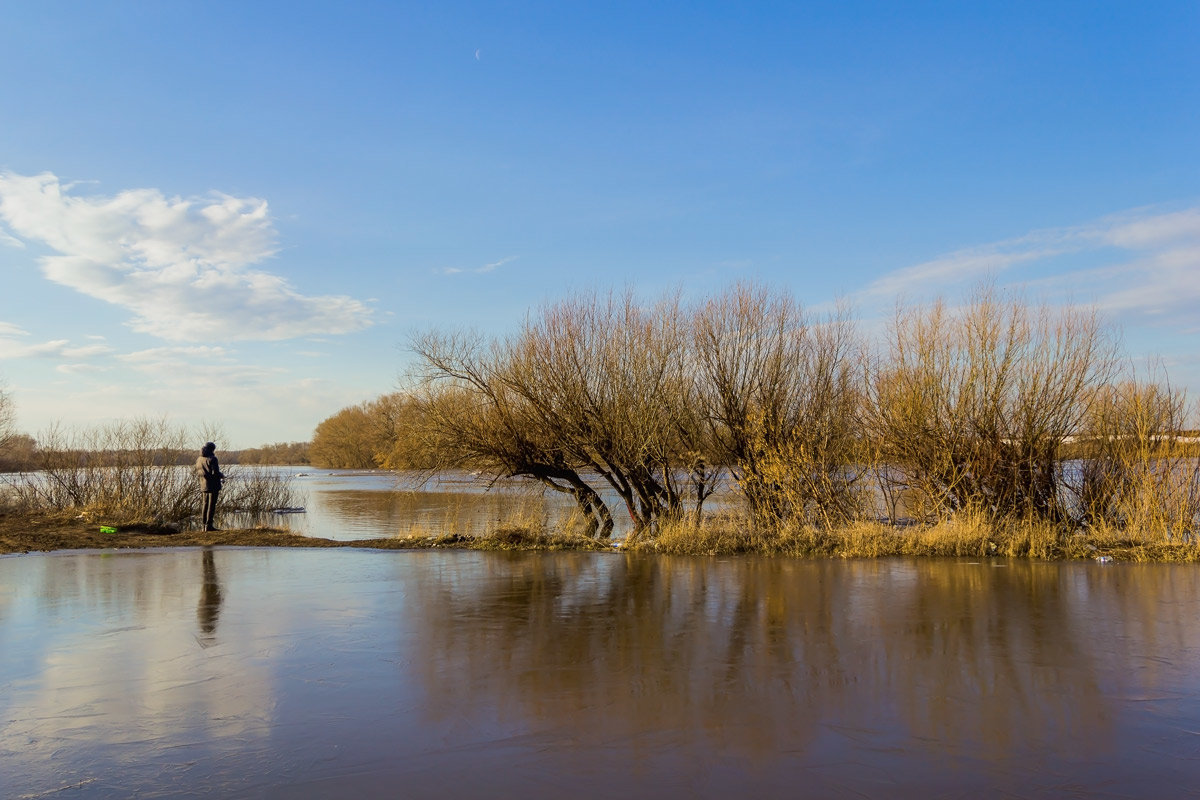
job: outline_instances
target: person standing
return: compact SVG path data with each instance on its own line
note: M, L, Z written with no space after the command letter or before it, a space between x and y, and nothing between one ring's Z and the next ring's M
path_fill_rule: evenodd
M212 442L208 442L203 447L195 466L196 475L202 480L202 519L205 531L212 531L217 530L213 523L218 494L223 484L224 476L220 470L218 460L215 455L216 445Z

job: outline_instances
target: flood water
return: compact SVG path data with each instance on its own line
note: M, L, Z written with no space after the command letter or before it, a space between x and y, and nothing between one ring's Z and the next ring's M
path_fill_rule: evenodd
M19 555L0 558L0 797L504 798L611 797L1179 797L1200 795L1200 569L1191 566L942 561L818 561L450 551L278 550L233 548Z
M264 523L305 535L341 540L354 540L419 535L437 535L450 530L475 535L508 521L553 524L569 516L575 505L566 495L543 490L539 484L514 480L491 483L486 479L463 472L446 472L430 478L414 474L374 471L335 470L285 467L270 467L271 472L290 476L291 485L306 512L263 515L219 514L218 522L226 527L245 526ZM626 533L627 524L616 531L619 537Z

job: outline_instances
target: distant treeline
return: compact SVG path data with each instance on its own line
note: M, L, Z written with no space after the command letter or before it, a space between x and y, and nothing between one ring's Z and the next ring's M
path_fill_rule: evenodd
M418 411L416 401L403 392L383 395L374 400L342 409L319 424L315 429L310 449L311 463L318 467L350 469L417 469L434 465L436 461L422 451L421 443L410 438L416 434L412 423Z
M24 434L13 434L0 441L0 473L18 472L29 469L32 463L37 446L36 440L31 436Z
M256 448L249 448L228 453L231 463L262 465L310 465L310 442L282 442L272 444L266 444Z
M57 440L39 443L34 437L24 434L17 434L8 438L0 447L0 474L41 469L48 460L58 464L72 459L100 465L125 463L131 455L141 455L140 451L128 451L118 448L101 449L93 451ZM218 451L221 464L270 465L308 465L310 444L306 442L272 443L255 448ZM148 454L149 462L157 466L178 466L194 464L200 448L164 448Z
M961 305L900 306L881 336L867 340L845 311L811 314L785 291L745 283L689 305L673 294L647 304L626 293L584 293L533 311L513 334L490 338L463 331L432 331L413 337L417 364L400 392L340 411L316 427L311 462L325 466L484 470L491 475L523 477L573 497L590 534L604 536L613 529L613 511L600 492L614 493L639 534L652 534L665 522L703 519L704 502L728 475L754 525L836 527L877 515L945 520L963 512L995 519L1043 522L1066 534L1082 529L1151 532L1157 536L1191 535L1200 506L1200 481L1189 404L1162 371L1140 375L1120 353L1117 334L1089 308L1040 306L985 286Z

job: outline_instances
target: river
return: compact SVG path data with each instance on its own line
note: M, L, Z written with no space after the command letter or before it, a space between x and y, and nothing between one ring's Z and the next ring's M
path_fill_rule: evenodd
M1200 794L1200 570L1196 566L949 560L809 561L756 558L661 557L619 553L515 553L217 548L35 554L0 557L0 797L424 798L791 797L1179 797Z

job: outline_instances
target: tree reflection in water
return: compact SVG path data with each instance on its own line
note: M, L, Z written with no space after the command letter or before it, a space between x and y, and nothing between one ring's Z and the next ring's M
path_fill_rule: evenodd
M690 747L701 737L702 749L766 757L784 748L800 752L831 736L868 748L933 749L952 752L967 763L1089 748L1098 753L1112 748L1114 702L1120 699L1130 639L1113 639L1114 629L1131 625L1194 641L1197 632L1191 619L1158 617L1153 604L1139 609L1139 599L1160 594L1156 587L1136 585L1165 575L1125 570L1125 586L1107 587L1104 595L1114 607L1111 627L1099 630L1089 587L1116 574L1027 563L997 565L954 562L804 562L746 559L735 561L634 556L549 558L497 554L486 574L457 575L454 565L420 575L406 617L418 626L429 653L415 664L434 699L430 708L460 709L464 692L501 713L560 728L579 744L594 745L634 736L656 747ZM1175 573L1196 588L1195 575Z
M0 559L0 774L19 796L47 796L83 784L90 796L404 796L408 797L815 796L1176 796L1197 783L1195 732L1200 721L1200 618L1194 612L1200 577L1195 565L978 564L950 561L815 561L641 557L626 554L228 550L194 551L67 554Z

